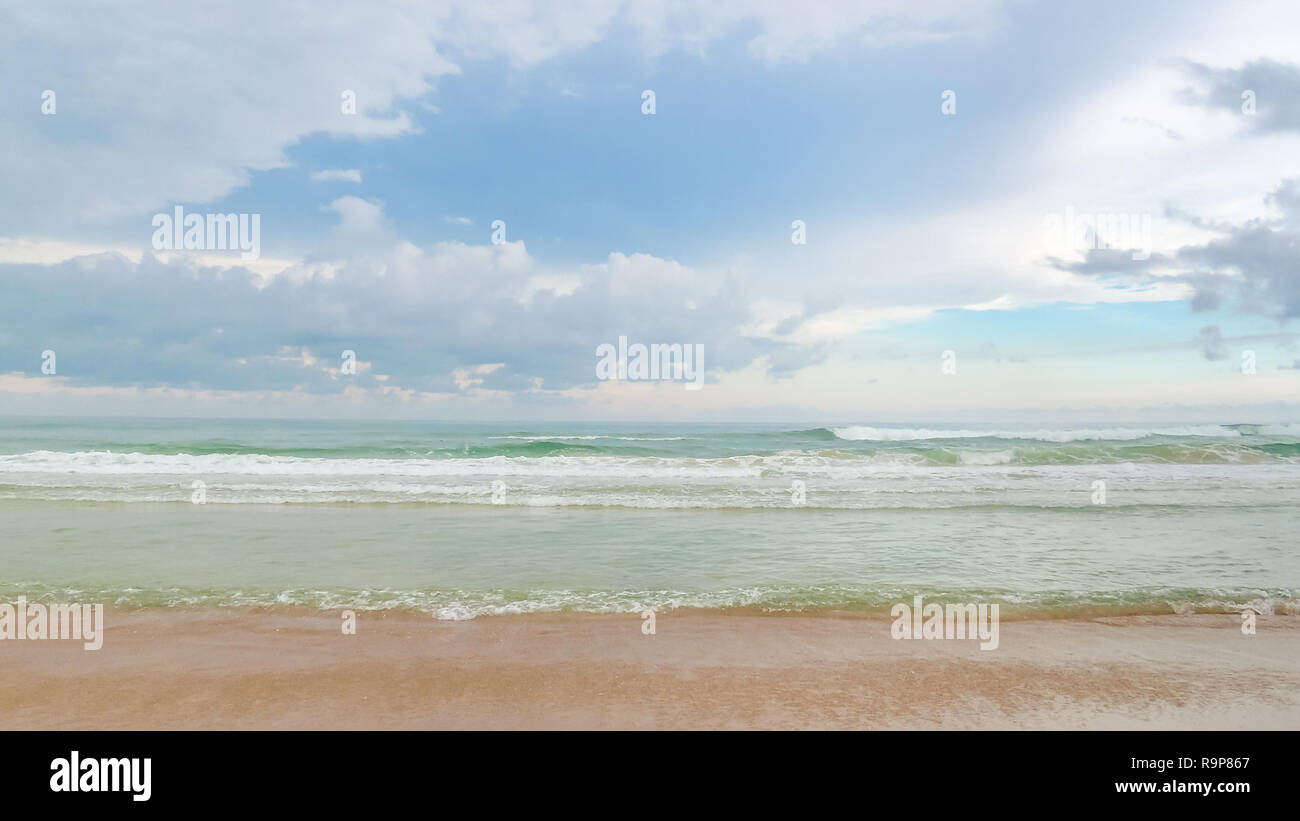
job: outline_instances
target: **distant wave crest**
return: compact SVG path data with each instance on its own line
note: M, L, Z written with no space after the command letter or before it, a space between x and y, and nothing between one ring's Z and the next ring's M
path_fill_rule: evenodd
M1157 436L1237 438L1243 435L1237 428L1220 425L1200 425L1162 428L1117 428L1020 431L1002 430L985 431L964 429L956 430L916 428L890 428L859 426L837 427L828 429L838 438L850 441L870 441L887 442L987 438L1060 443L1082 441L1129 441ZM1274 426L1282 429L1290 426Z

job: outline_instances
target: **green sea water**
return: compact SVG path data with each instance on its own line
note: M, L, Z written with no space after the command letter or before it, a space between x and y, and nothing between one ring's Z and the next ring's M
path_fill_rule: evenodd
M917 595L944 602L1001 602L1006 614L1233 612L1248 606L1265 613L1298 613L1300 600L1300 426L1250 425L1016 427L1005 426L527 424L16 418L0 420L0 596L150 607L208 604L421 609L441 618L542 611L628 612L679 607L752 607L776 611L881 610Z

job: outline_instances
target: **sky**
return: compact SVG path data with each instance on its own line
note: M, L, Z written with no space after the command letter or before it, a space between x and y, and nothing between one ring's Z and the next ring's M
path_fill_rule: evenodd
M313 6L265 0L160 8L144 3L11 5L0 11L0 227L0 414L724 421L1295 421L1300 401L1300 6L1290 3L875 2L378 2ZM700 346L704 384L599 378L597 349L619 342ZM258 227L255 252L160 242L158 218L236 214Z

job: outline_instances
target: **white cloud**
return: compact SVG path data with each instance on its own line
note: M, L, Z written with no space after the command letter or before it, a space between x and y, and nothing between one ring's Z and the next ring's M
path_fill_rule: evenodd
M651 51L664 51L677 46L702 51L711 40L740 31L752 32L747 47L750 54L766 62L805 61L819 51L839 45L876 47L984 36L995 30L1001 21L1005 0L932 0L921 4L912 0L814 0L793 4L779 0L716 0L700 3L663 4L654 0L636 0L627 5L626 17L640 32Z
M433 105L425 99L439 79L461 72L456 60L503 58L520 69L593 44L617 26L633 30L651 51L675 47L699 48L716 37L755 29L750 51L763 60L805 59L816 50L843 41L911 39L926 31L945 37L983 29L997 10L993 0L946 2L917 10L903 0L866 2L752 3L706 1L666 5L648 0L586 0L570 3L458 0L416 4L399 0L335 6L307 15L289 0L248 0L223 6L219 16L199 5L181 4L161 15L144 6L90 5L80 8L74 25L57 5L28 4L0 25L0 52L7 56L0 94L16 104L0 133L0 178L25 196L0 203L0 223L19 236L125 218L178 202L207 203L247 184L252 173L286 166L285 149L309 134L326 134L371 139L409 134L416 128L403 105ZM40 91L56 91L57 114L42 116ZM257 20L229 39L214 28L246 19ZM341 112L343 92L355 93L356 114Z
M48 87L57 93L57 114L42 117L36 95L28 117L17 113L0 135L0 172L10 186L34 192L21 207L0 205L2 221L24 234L147 212L176 201L206 203L248 183L251 172L285 166L284 148L308 134L321 133L367 138L388 137L412 131L412 121L393 103L429 93L433 80L459 71L430 38L427 18L416 24L414 10L399 5L380 15L372 8L333 7L330 14L296 14L286 5L256 3L248 8L257 25L241 26L239 38L217 37L211 27L245 16L230 5L216 18L196 6L181 6L159 15L144 7L90 6L80 9L74 26L57 7L36 5L8 17L0 32L0 45L9 66L0 79L0 92L17 101ZM341 113L343 91L356 92L357 114Z
M360 170L356 169L331 169L311 172L309 176L312 181L324 182L331 181L337 181L350 182L360 184L362 183L362 174Z
M102 244L71 241L0 237L0 264L31 263L49 265L72 260L92 260L102 255L120 256L138 265L147 253L164 262L175 262L189 268L225 268L235 265L246 269L267 280L297 264L298 260L265 256L250 260L240 259L238 250L223 254L192 251L162 252L150 250L144 247L106 247Z

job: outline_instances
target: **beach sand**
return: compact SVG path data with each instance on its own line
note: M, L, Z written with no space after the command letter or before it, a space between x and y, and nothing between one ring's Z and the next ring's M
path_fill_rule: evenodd
M103 649L85 652L78 641L0 641L0 729L266 729L583 728L1176 729L1300 729L1300 616L1260 616L1257 636L1244 636L1235 615L1156 616L1002 622L999 649L981 652L977 641L892 640L888 618L679 611L658 614L655 635L642 635L639 615L501 615L460 622L438 621L417 612L358 612L357 635L343 635L339 612L302 609L108 611Z

